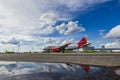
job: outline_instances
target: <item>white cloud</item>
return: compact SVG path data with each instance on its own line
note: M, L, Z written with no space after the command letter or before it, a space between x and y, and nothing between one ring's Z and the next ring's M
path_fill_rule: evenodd
M1 44L21 44L22 41L35 41L36 40L34 36L23 35L17 34L10 34L8 35L0 35L0 38Z
M33 33L31 34L40 35L48 35L54 33L55 29L55 27L46 25L47 26L41 27L43 28L39 27L35 28ZM40 24L40 26L41 26L41 25Z
M20 43L18 39L17 41L16 38L13 38L11 39L7 42L2 41L1 43L5 44L3 43L8 44L18 45Z
M14 37L15 38L22 44L33 44L33 45L38 41L40 40L42 34L43 35L48 35L54 33L57 21L60 20L66 21L71 19L74 17L76 17L71 14L71 12L78 11L83 11L90 7L94 6L94 5L102 3L109 1L109 0L89 0L85 1L83 0L72 0L66 1L68 0L0 0L0 37L2 41L7 42ZM84 31L84 28L78 26L76 22L71 22L72 24L69 23L64 25L73 26L75 27L70 27L66 29L59 30L61 34L65 34L66 35L76 32ZM12 44L8 44L6 45L0 44L3 47L0 47L0 49L1 51L7 48L12 48L9 46L13 46ZM29 47L24 45L23 49L27 48L27 49L31 47ZM59 42L60 41L56 42L59 43ZM38 37L39 34L39 39Z
M40 20L42 22L43 22L49 25L55 25L56 23L56 16L53 12L49 12L44 14L40 17L39 21Z
M120 47L120 42L116 41L115 42L107 43L106 42L105 47L111 48L115 48Z
M39 25L32 30L35 32L32 32L33 34L46 35L54 33L55 29L55 27L54 27L57 21L57 16L52 12L49 12L45 13L42 15L41 16L39 19Z
M75 43L75 40L72 38L68 39L66 39L61 42L61 44L72 43L72 44Z
M19 51L24 52L33 50L32 48L34 48L34 52L35 51L42 51L40 50L46 46L55 45L56 45L60 44L63 39L64 38L52 37L38 37L34 36L20 35L12 34L14 35L6 36L2 36L1 38L0 47L0 51L4 51L8 50L9 51L13 51L14 49L15 52L18 51L18 45L20 45L20 47Z
M111 38L120 39L120 25L118 25L116 26L109 31L104 37L107 38Z
M37 18L38 20L39 16L41 16L40 20L41 20L48 24L53 25L56 23L56 19L59 20L67 20L72 18L72 16L70 14L71 10L73 12L77 10L81 11L94 5L97 4L103 3L109 1L107 0L101 0L103 1L98 0L94 1L95 0L86 0L88 1L80 0L68 0L70 1L62 0L44 0L46 1L40 0L24 0L10 0L12 1L6 0L0 0L0 22L1 28L0 33L4 33L9 34L13 33L24 34L30 34L34 32L39 32L36 31L36 26L40 26L38 24ZM52 29L49 33L45 33L45 30L40 29L39 31L40 32L42 32L39 34L51 34L53 30L53 27ZM68 32L69 34L69 31Z
M77 32L81 32L85 31L85 28L82 27L78 25L78 21L73 22L75 21L69 21L68 24L63 23L55 28L60 32L58 33L66 35L72 34Z

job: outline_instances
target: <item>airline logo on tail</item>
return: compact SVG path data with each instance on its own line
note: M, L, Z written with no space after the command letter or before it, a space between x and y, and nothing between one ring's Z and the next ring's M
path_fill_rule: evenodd
M78 41L78 48L80 48L87 45L87 38L85 37L83 37L79 43Z

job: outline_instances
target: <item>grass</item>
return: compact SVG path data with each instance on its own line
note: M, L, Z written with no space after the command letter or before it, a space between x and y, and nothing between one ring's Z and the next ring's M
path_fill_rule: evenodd
M5 53L11 54L16 52L13 51L7 51Z

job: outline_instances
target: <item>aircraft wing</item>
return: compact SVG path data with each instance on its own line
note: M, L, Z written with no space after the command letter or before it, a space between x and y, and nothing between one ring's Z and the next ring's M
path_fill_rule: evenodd
M72 44L70 43L66 43L68 44L65 44L59 47L60 50L64 53L65 48L69 46L68 45Z
M67 43L59 47L61 49L62 48L64 48L68 47L69 44L71 44L71 43Z

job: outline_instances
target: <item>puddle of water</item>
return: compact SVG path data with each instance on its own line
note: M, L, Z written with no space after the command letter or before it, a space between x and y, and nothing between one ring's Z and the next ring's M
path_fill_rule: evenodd
M82 65L70 64L70 65L63 63L51 63L35 62L10 62L0 61L0 80L109 80L107 79L112 80L117 80L118 77L120 80L119 76L114 73L111 69L103 67L96 67L90 66L90 72L88 73L80 66ZM113 79L112 77L113 75Z

